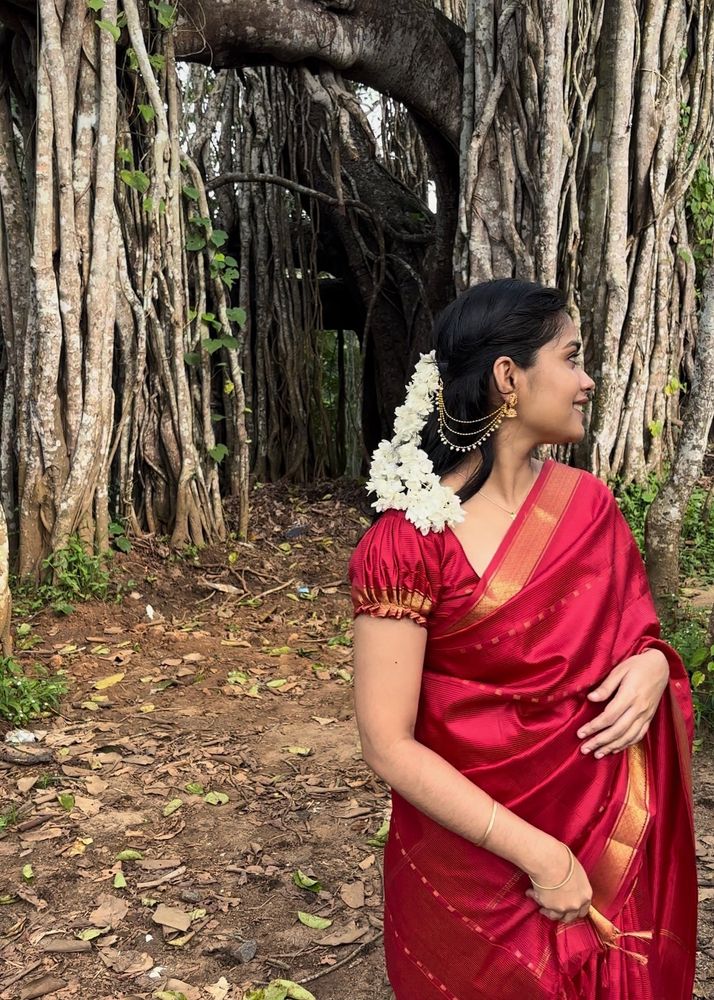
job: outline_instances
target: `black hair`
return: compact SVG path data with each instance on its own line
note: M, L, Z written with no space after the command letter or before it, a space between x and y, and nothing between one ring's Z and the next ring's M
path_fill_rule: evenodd
M444 386L444 403L449 414L458 420L474 420L493 412L496 390L492 367L499 356L509 356L521 369L530 369L535 363L538 350L557 336L562 329L566 309L565 298L559 290L536 283L508 278L488 281L474 285L459 295L436 319L433 330L433 345ZM453 450L443 443L438 434L438 416L435 408L429 416L422 432L421 445L432 461L435 473L441 478L459 466L467 453ZM456 494L463 503L478 491L491 473L494 461L494 443L491 435L478 447L482 459L476 471ZM484 431L485 424L471 436L455 438L460 444L467 445Z

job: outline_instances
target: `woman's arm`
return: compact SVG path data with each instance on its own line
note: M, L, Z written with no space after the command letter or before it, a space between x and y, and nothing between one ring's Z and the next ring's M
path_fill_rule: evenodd
M404 798L436 822L477 845L483 837L492 813L493 799L437 754L414 739L414 728L417 712L427 632L408 618L397 620L360 616L356 618L354 631L355 669L355 706L364 759L372 769ZM555 885L562 881L568 870L569 858L563 843L533 826L499 804L493 826L484 848L522 868L533 880L546 885ZM576 861L575 872L565 888L556 892L533 893L545 914L555 919L572 920L588 912L592 890L582 867Z

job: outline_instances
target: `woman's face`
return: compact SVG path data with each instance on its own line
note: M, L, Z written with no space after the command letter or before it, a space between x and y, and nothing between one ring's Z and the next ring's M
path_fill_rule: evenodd
M559 335L540 349L534 366L522 373L524 377L519 383L517 412L523 429L539 443L563 444L582 440L585 434L584 409L588 402L588 393L596 385L582 367L582 348L576 327L570 318L565 315Z

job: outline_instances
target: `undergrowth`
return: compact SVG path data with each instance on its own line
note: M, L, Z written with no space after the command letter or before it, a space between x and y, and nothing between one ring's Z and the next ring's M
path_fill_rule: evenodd
M79 538L71 537L66 547L52 554L43 564L43 581L38 584L16 581L12 589L15 614L20 616L31 614L49 606L58 614L71 615L76 603L94 599L105 600L110 596L110 576L107 556L89 554ZM53 674L40 664L27 668L12 657L0 657L0 718L14 726L19 726L58 708L61 697L67 691L67 681L61 673ZM37 642L28 623L22 623L16 631L18 648L28 650Z
M57 710L61 698L67 690L66 678L60 674L51 675L43 665L36 664L28 670L17 662L13 657L0 657L0 717L14 726L22 725L47 713Z
M696 722L698 727L714 731L714 648L708 638L709 615L705 610L693 608L683 599L673 607L670 619L664 618L662 624L663 636L679 653L691 677ZM709 492L697 486L691 496L684 519L680 548L680 577L683 585L691 584L706 585L714 583L714 509ZM617 492L618 503L631 528L640 549L644 555L644 529L647 512L659 489L659 484L653 473L645 485L631 484Z
M16 610L20 613L31 613L49 606L58 614L70 615L76 603L91 600L106 600L110 595L111 579L108 564L111 557L107 554L95 555L88 553L80 539L73 535L66 547L55 552L43 562L43 581L38 584L17 581L13 589Z

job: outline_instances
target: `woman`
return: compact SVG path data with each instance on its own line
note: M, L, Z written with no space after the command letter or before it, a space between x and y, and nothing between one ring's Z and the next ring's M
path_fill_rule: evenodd
M583 409L595 384L578 363L580 345L560 292L513 279L475 285L448 307L435 324L435 352L421 358L404 405L397 411L394 438L377 449L369 485L383 514L362 538L349 565L356 619L354 633L356 710L365 761L392 787L393 811L385 859L385 946L388 972L397 1000L542 1000L691 1000L694 971L697 897L690 778L692 709L687 674L676 651L659 638L659 626L638 549L609 489L590 473L531 456L536 445L578 442L584 437Z

